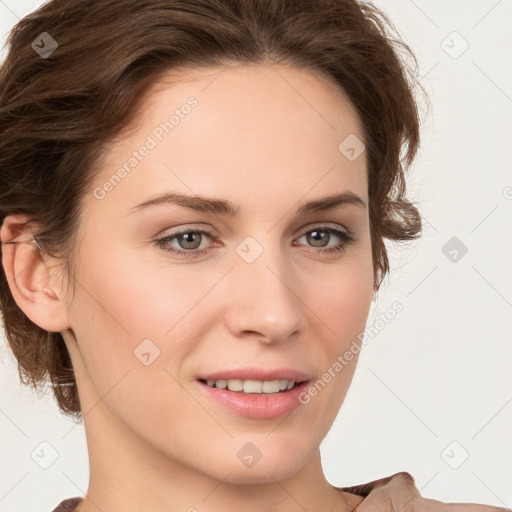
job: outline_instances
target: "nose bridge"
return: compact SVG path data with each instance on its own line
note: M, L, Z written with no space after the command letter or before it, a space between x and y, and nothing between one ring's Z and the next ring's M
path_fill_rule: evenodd
M245 238L236 248L235 268L231 274L228 294L232 295L230 310L227 314L231 329L238 335L243 331L256 332L270 342L276 343L285 339L300 328L301 316L301 302L297 294L293 267L287 259L287 255L282 246L281 240L276 236L277 230L267 232L263 232Z

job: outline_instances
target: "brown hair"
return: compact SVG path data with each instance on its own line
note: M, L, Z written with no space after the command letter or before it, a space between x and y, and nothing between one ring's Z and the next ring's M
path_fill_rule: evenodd
M120 134L137 112L137 105L149 87L162 75L178 67L218 66L228 63L255 64L287 64L322 74L346 92L362 121L368 160L369 208L373 263L378 275L375 292L390 269L384 239L399 241L416 239L421 233L421 217L416 207L405 199L404 168L413 162L419 143L419 115L413 92L418 62L387 17L373 5L350 0L72 0L52 0L18 22L8 36L8 53L0 71L0 224L8 214L24 213L43 228L36 235L40 250L63 261L63 267L71 275L76 237L80 223L80 205L98 169L98 159L107 141ZM62 413L81 418L79 396L69 354L60 332L47 332L33 323L14 302L4 271L0 275L0 300L7 340L17 360L20 380L36 389L48 378ZM48 34L59 44L52 54L49 39ZM41 39L45 39L46 56L35 50L42 47Z

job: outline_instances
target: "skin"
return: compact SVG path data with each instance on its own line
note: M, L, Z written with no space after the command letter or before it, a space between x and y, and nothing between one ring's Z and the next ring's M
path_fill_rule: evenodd
M352 511L364 498L335 489L323 475L319 447L343 403L357 363L357 354L309 403L278 419L248 419L228 410L197 390L197 374L239 367L296 368L309 372L317 380L364 330L373 294L374 272L372 261L368 209L348 204L328 212L299 217L296 212L299 203L350 190L368 203L366 153L350 162L337 147L351 133L364 140L361 123L344 94L315 73L281 65L254 65L190 70L155 83L132 131L112 144L101 161L100 172L83 201L84 208L78 238L74 296L66 296L67 276L50 257L39 258L30 244L4 245L3 263L16 302L33 322L48 331L61 332L71 356L77 379L89 451L90 483L79 512L184 511L218 512L240 508L246 511ZM102 186L145 140L149 133L192 95L199 103L134 169L101 200L93 196L94 187ZM238 219L167 204L130 214L131 208L154 195L169 191L226 199L241 207ZM163 250L154 240L182 228L213 228L215 236L200 239L205 255L182 259ZM350 231L356 239L343 252L327 254L303 233L325 224ZM1 229L2 241L30 238L21 225L26 216L8 216ZM248 235L255 239L264 252L250 265L235 250ZM160 356L146 367L133 352L147 337L160 349ZM236 452L250 441L263 455L250 469L240 462ZM328 248L345 243L335 235L325 235ZM178 237L167 245L186 251L188 246Z

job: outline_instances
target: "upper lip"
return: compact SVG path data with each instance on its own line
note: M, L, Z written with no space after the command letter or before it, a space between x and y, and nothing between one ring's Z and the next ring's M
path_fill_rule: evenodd
M310 380L311 375L303 371L291 368L264 369L260 368L251 367L249 368L241 368L228 370L224 370L208 374L202 374L196 377L197 379L208 380L231 380L235 379L244 380L254 380L267 381L280 380L278 379L300 382Z

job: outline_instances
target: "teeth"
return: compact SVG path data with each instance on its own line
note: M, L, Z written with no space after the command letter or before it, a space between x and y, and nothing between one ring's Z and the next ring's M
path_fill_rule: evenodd
M217 380L216 383L216 387L220 389L226 389L227 385L227 381L225 380Z
M227 380L221 379L219 380L207 380L206 382L208 386L220 389L228 389L232 391L248 393L259 393L257 394L265 393L269 394L278 393L278 392L292 389L296 383L295 381L291 380L282 379L270 381L247 380L233 379Z
M239 379L234 379L232 380L228 380L227 382L227 386L229 390L234 391L243 391L244 389L243 385L243 381Z
M262 391L262 381L248 380L244 380L243 385L243 389L244 393L261 393Z
M265 393L275 393L279 392L280 388L279 387L279 380L276 380L272 381L264 381L262 384L262 392Z

